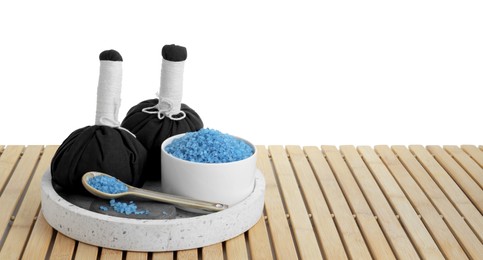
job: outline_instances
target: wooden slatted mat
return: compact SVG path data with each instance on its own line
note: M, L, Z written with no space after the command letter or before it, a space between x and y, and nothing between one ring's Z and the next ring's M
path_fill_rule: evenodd
M172 252L129 252L98 247L73 240L52 229L45 220L40 210L40 181L58 146L0 146L0 259L151 259L155 260L180 259L380 259L483 259L483 146L473 145L423 146L419 145L403 146L316 146L257 146L259 155L257 165L266 179L265 207L263 217L248 231L230 240L201 248Z

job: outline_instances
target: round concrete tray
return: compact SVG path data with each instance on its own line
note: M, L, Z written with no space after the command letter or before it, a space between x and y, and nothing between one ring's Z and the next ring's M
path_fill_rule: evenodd
M75 205L61 197L52 186L51 175L49 169L43 176L41 187L42 213L49 224L55 229L65 235L79 241L97 246L122 250L135 251L174 251L201 247L225 241L245 232L255 224L261 216L264 204L265 182L263 175L257 170L253 192L241 202L230 208L220 212L203 215L178 215L176 219L155 220L151 219L133 219L110 216L93 212Z

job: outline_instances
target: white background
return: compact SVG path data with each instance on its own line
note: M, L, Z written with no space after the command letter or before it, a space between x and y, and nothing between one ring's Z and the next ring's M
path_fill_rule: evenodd
M481 92L483 81L483 1L241 1L234 3L226 1L79 1L0 1L0 144L60 144L73 130L94 123L97 84L99 67L98 54L105 49L117 49L124 57L124 72L120 121L130 107L145 99L154 98L159 86L162 45L174 43L188 47L188 58L185 69L183 102L195 109L203 119L205 126L243 137L257 144L341 145L412 144L483 144L483 100Z

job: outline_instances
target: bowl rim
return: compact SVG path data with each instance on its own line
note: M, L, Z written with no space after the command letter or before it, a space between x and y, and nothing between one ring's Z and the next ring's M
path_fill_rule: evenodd
M228 162L216 163L196 162L182 159L175 156L174 156L166 151L165 152L165 147L174 140L180 138L188 133L183 133L175 135L174 135L164 140L161 145L161 156L165 155L177 161L178 161L189 164L198 165L202 165L207 167L211 167L219 165L223 165L238 164L251 160L255 157L255 160L257 155L257 150L256 146L247 140L243 138L237 136L231 135L231 136L240 140L252 147L253 151L252 155L244 159L236 161Z

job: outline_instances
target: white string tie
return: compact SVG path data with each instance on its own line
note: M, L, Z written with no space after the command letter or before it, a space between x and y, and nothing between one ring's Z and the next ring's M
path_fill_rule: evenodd
M178 114L177 113L175 118L174 115L169 113L173 110L173 103L170 99L164 98L158 93L156 93L156 96L158 96L158 104L154 105L155 106L147 107L142 109L142 112L149 114L157 114L158 120L162 120L166 117L170 118L171 120L178 121L183 119L186 117L186 113L184 111L180 110Z

